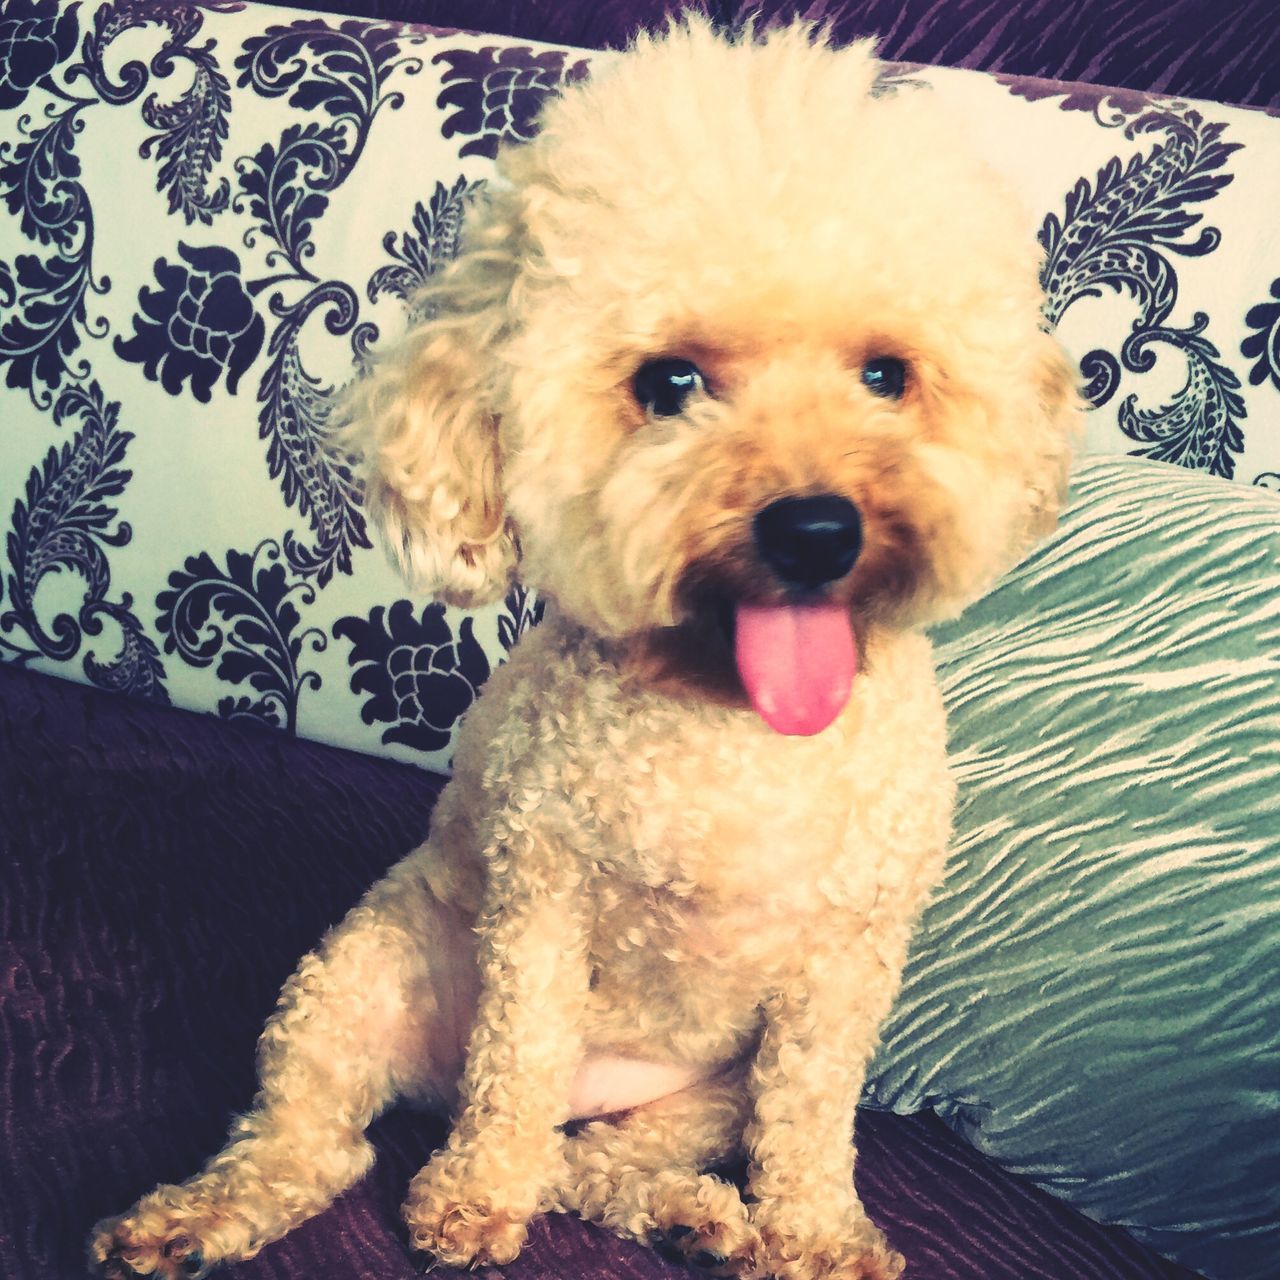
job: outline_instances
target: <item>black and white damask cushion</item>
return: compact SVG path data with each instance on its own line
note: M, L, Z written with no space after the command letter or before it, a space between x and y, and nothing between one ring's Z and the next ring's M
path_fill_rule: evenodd
M0 660L440 768L448 762L456 719L537 610L523 593L471 618L427 601L410 601L372 542L354 484L317 446L332 397L381 339L405 324L405 298L454 251L467 193L488 179L498 141L529 136L544 96L609 56L374 21L322 17L231 3L197 5L165 0L13 0L0 19L0 417ZM1280 484L1280 244L1266 211L1280 207L1280 120L1248 111L958 71L899 69L887 78L894 91L938 93L1023 193L1046 253L1047 315L1082 364L1094 403L1089 442L1099 452L1137 452L1247 483Z

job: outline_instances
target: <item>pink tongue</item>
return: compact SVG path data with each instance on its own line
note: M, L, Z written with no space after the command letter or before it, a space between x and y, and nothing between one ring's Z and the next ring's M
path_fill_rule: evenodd
M785 735L811 736L827 728L847 703L859 661L847 607L831 604L812 605L738 606L736 613L736 663L745 688L757 713L775 730Z

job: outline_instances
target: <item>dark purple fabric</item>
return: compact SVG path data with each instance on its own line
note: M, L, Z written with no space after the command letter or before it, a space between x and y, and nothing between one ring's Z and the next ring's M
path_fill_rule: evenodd
M0 1279L65 1280L83 1275L84 1236L97 1217L122 1209L157 1181L183 1179L220 1145L230 1116L252 1098L255 1038L294 962L385 868L423 835L440 781L415 769L115 696L0 665L0 1231ZM1154 1258L1122 1232L1100 1227L983 1161L933 1118L865 1114L861 1120L859 1187L872 1213L912 1262L911 1280L1173 1280L1187 1274ZM227 1273L229 1280L405 1280L417 1274L395 1212L410 1178L442 1136L441 1121L397 1111L374 1126L380 1157L373 1173L328 1212ZM530 1248L506 1273L514 1280L676 1277L686 1273L649 1252L571 1218L537 1223Z
M798 14L829 21L840 40L878 34L885 58L1122 87L1280 109L1280 12L1273 0L1050 0L703 0L699 6L721 21L735 22L755 12L768 19ZM659 25L667 14L689 7L674 0L578 0L562 4L534 4L513 0L296 0L286 1L299 7L465 28L590 47L620 47L637 28Z
M1127 88L1280 109L1280 11L1273 0L1024 0L800 0L738 0L735 11L768 17L798 13L831 21L838 40L878 34L882 56L892 59Z
M692 9L712 13L715 0L577 0L562 4L530 3L526 0L283 0L287 6L331 13L370 17L504 35L589 48L620 48L640 28L660 26L668 16Z

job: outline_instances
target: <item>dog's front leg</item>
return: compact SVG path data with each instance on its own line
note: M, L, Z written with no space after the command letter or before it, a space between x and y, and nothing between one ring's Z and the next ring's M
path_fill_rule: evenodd
M470 911L442 902L431 890L426 872L441 854L424 849L409 856L365 897L291 976L259 1043L260 1090L252 1108L234 1123L230 1143L188 1182L157 1187L121 1216L103 1220L93 1229L91 1263L112 1280L141 1276L177 1280L201 1276L215 1264L247 1258L324 1208L369 1170L375 1155L364 1128L402 1092L444 1107L454 1095L460 1070L459 1027L469 1025L472 982Z
M745 1135L750 1157L749 1185L753 1223L760 1234L760 1254L753 1274L784 1280L894 1280L904 1266L869 1220L854 1190L854 1112L879 1028L899 979L867 946L834 944L809 957L802 974L766 1002L766 1025L751 1077L755 1111Z
M530 1218L548 1209L564 1175L564 1138L558 1127L568 1120L570 1084L581 1057L581 1027L589 982L579 880L573 855L558 857L531 841L527 855L506 848L490 860L491 876L479 929L482 991L463 1078L462 1109L447 1144L413 1180L403 1211L413 1245L454 1266L504 1264L513 1260L524 1243Z

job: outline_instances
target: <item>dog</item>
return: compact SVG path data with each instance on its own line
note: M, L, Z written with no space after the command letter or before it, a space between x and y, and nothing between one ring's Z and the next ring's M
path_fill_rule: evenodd
M953 805L943 709L923 628L976 598L1056 521L1081 412L1071 365L1040 321L1039 253L1014 202L924 90L887 91L869 41L837 49L804 23L729 37L688 16L548 104L537 139L500 154L499 175L471 209L462 251L418 299L419 322L344 399L337 440L362 466L368 504L407 575L421 590L463 606L501 598L517 573L550 601L547 620L522 640L467 716L427 843L400 862L298 968L260 1040L260 1095L201 1174L97 1226L90 1255L106 1276L189 1276L255 1252L325 1206L371 1166L368 1122L397 1098L452 1109L451 1137L410 1184L404 1214L413 1246L453 1266L504 1265L517 1255L536 1214L569 1210L719 1274L798 1280L889 1280L904 1267L860 1205L853 1182L855 1105L924 900L941 875ZM746 1193L706 1170L744 1153Z

